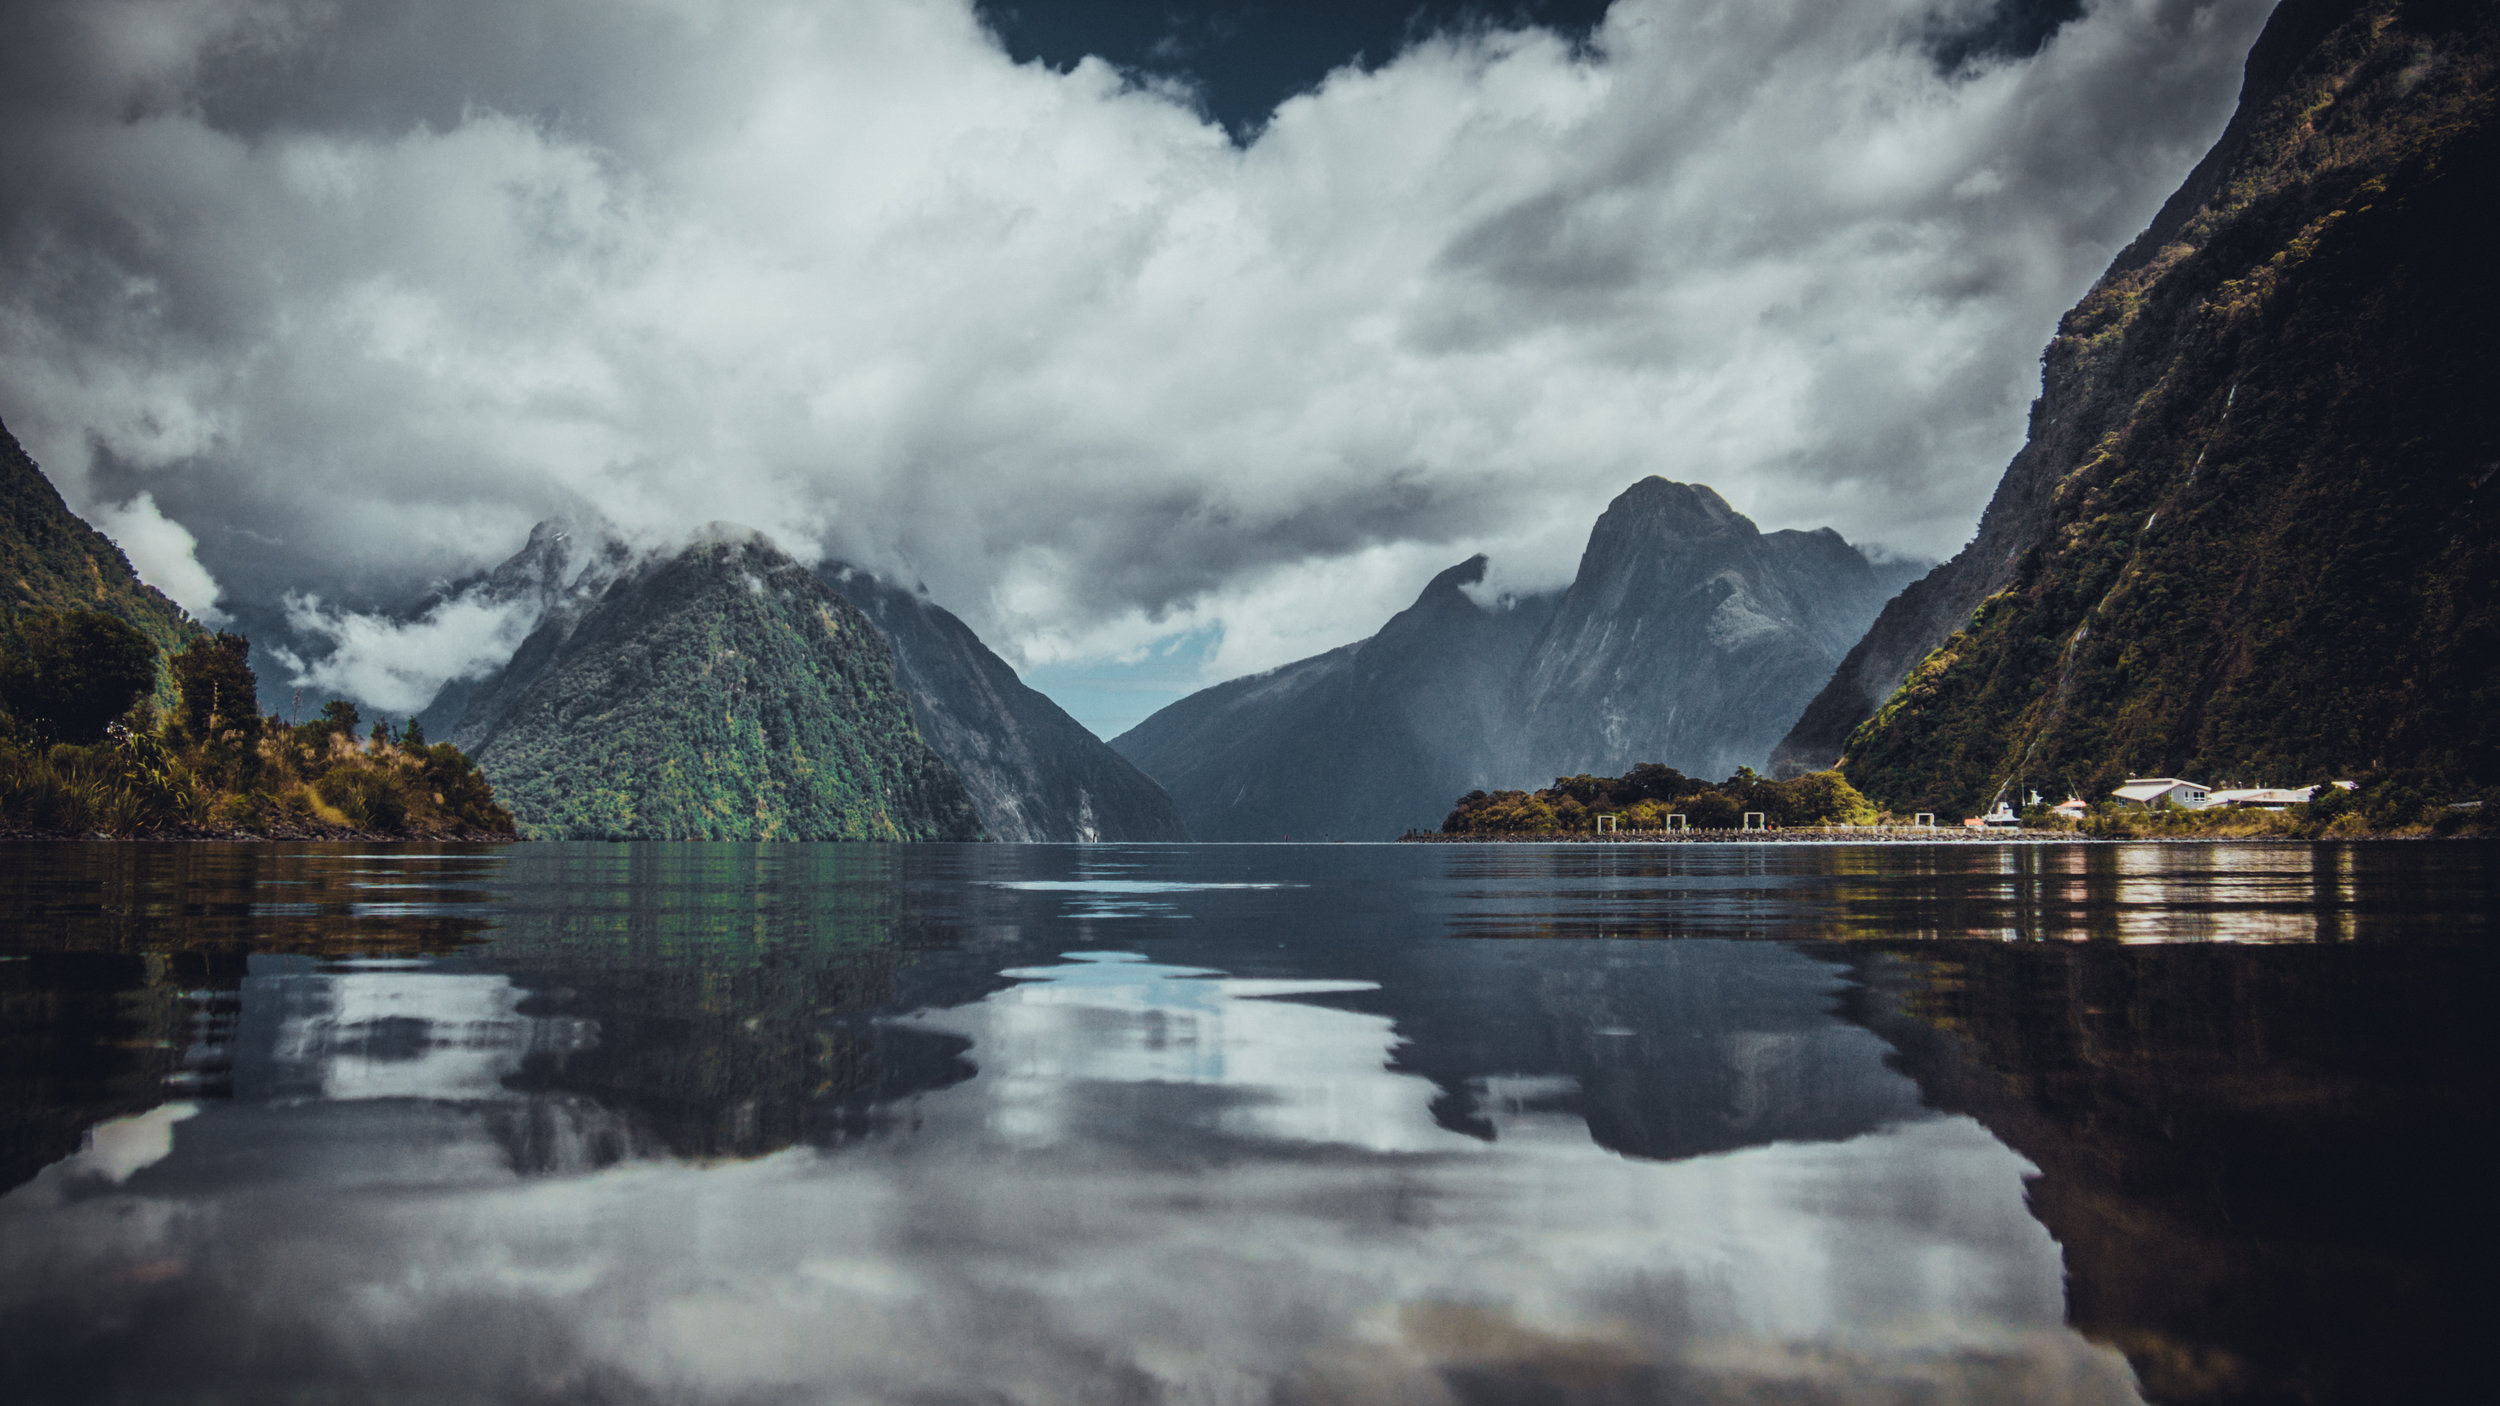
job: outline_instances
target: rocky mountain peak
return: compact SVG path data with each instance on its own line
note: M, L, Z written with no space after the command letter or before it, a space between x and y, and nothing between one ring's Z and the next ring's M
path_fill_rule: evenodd
M1729 536L1753 537L1759 535L1753 523L1738 512L1708 485L1682 483L1654 475L1641 479L1616 497L1600 517L1591 534L1590 549L1624 540L1643 541L1701 539Z

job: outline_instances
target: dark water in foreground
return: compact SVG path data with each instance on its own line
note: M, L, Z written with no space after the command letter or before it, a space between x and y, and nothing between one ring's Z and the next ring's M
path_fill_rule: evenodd
M2479 1395L2495 1078L2493 987L2500 851L2465 844L2327 846L1439 847L0 847L0 1396L13 1401L2024 1402L2445 1400Z

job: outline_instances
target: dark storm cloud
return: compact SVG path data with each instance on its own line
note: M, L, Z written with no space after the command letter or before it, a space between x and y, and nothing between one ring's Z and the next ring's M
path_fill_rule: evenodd
M1811 0L1784 7L1622 0L1584 37L1473 26L1309 79L1244 144L1198 110L1240 55L1201 35L1132 74L1060 52L1019 64L965 0L730 5L704 0L374 0L33 0L1 15L0 412L65 487L189 603L318 595L313 613L389 652L389 628L339 615L501 558L541 516L601 516L655 544L716 518L926 583L1005 650L1033 661L1114 657L1183 632L1217 639L1213 672L1260 667L1368 632L1440 566L1485 549L1499 581L1547 583L1567 569L1601 504L1648 472L1709 482L1767 526L1836 525L1855 540L1926 555L1957 546L2014 446L2053 320L2157 205L2224 120L2262 0L2106 0L2062 25L1979 0ZM425 657L468 661L512 622L484 614L431 628Z

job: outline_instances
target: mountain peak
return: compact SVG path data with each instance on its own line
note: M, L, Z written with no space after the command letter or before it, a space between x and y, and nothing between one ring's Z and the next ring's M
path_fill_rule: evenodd
M1628 532L1675 538L1701 538L1739 531L1749 535L1755 531L1754 525L1708 485L1680 483L1653 474L1634 483L1611 502L1592 533L1592 538Z

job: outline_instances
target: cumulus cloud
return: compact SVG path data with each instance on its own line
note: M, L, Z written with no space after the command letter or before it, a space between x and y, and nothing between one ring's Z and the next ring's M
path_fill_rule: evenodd
M323 654L308 660L285 650L276 652L294 684L360 700L389 713L413 714L423 709L447 681L482 678L507 662L540 616L531 600L495 597L481 589L436 602L412 619L332 607L316 596L291 593L284 601L286 619L299 638L325 647Z
M1065 73L1011 61L965 0L718 6L687 1L26 0L0 21L0 322L0 410L79 504L147 500L198 536L197 558L235 600L318 593L340 638L385 643L356 613L503 557L541 517L593 512L646 536L726 517L928 586L1013 658L1112 658L1187 631L1218 631L1217 672L1261 667L1368 632L1439 568L1481 549L1520 587L1560 579L1603 502L1644 473L1710 482L1766 527L1823 525L1902 553L1956 548L2016 444L2052 323L2220 130L2265 0L2099 0L2032 56L1974 41L1940 64L1938 35L1977 32L2005 7L1954 0L1808 0L1777 6L1619 0L1587 45L1498 28L1424 40L1375 70L1342 69L1239 145L1176 96L1089 61ZM452 619L418 633L457 655Z
M196 618L215 625L227 618L217 607L221 591L215 579L196 557L197 541L191 532L159 511L152 494L143 491L125 503L96 505L87 516L122 548L138 575Z

